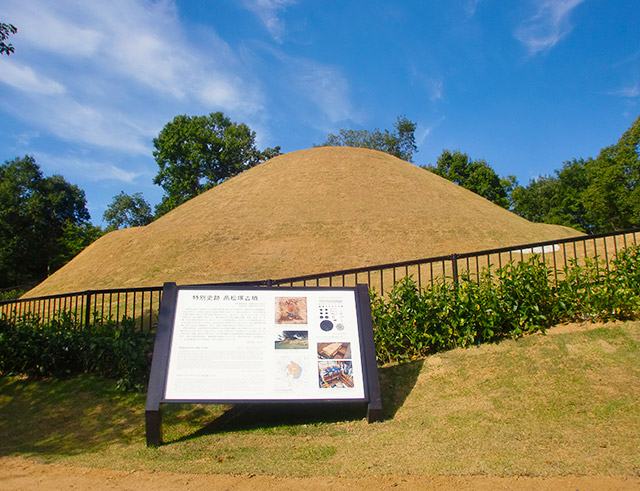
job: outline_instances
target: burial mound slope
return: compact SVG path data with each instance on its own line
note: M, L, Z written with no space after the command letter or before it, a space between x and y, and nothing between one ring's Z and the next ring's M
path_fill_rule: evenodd
M90 289L158 285L173 280L179 284L255 280L298 275L539 241L578 235L575 230L560 226L532 223L438 176L382 152L344 147L319 147L282 155L243 173L185 203L147 226L111 232L88 247L69 263L27 294L32 296Z

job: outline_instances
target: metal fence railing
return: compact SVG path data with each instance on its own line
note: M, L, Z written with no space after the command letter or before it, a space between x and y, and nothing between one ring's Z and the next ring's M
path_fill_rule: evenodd
M421 289L431 286L438 281L457 281L463 275L479 281L482 276L511 262L521 261L536 253L550 266L556 283L570 263L584 264L587 258L597 258L603 268L610 268L612 260L622 248L638 244L640 229L605 234L590 235L463 253L427 258L285 278L244 282L209 284L208 286L353 286L363 282L379 293L386 294L402 277L411 276ZM157 322L157 315L162 298L162 286L93 290L10 300L0 301L0 317L13 321L28 315L45 323L64 315L72 317L78 326L84 326L111 321L120 322L125 318L131 319L138 328L152 330Z
M370 287L383 294L387 293L397 281L407 276L411 276L420 288L431 286L437 281L444 280L457 281L463 275L479 281L483 273L491 274L492 269L500 268L509 263L524 260L533 254L537 254L550 266L556 283L569 263L584 264L587 258L600 260L604 268L610 268L611 262L619 250L631 245L637 245L640 234L640 229L605 234L581 236L505 247L465 253L456 253L448 255L323 273L270 280L270 284L284 286L353 286L358 283L367 283Z
M68 317L72 319L76 325L88 326L94 323L119 322L126 318L130 319L142 330L147 329L152 330L157 320L157 315L162 297L162 286L145 287L92 290L27 298L0 302L0 316L13 322L26 316L37 319L43 323L48 323L53 320Z

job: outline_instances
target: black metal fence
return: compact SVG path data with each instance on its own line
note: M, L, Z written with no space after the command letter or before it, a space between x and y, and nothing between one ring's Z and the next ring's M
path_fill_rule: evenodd
M639 229L605 234L583 236L449 255L293 277L245 282L209 284L205 286L354 286L359 283L364 283L381 294L387 293L397 281L407 276L411 276L421 289L432 285L438 281L457 281L463 275L479 281L483 275L512 262L522 261L536 253L551 267L556 283L569 263L584 264L587 259L597 258L602 267L609 269L612 260L620 250L630 245L638 245ZM82 326L112 321L120 322L125 318L131 319L139 328L152 330L157 322L157 315L162 298L162 286L93 290L4 301L0 301L0 317L14 321L27 315L44 323L63 316L71 317L77 325Z
M323 273L271 280L269 284L284 286L353 286L358 283L366 283L372 288L383 294L388 292L396 282L406 276L411 276L417 283L420 288L431 286L437 281L443 279L456 282L463 274L479 281L483 275L512 262L522 261L534 254L539 256L550 266L556 283L570 263L584 264L587 258L592 259L598 258L604 268L610 269L612 260L619 250L638 243L640 229L636 229L606 234L590 235L511 246L466 253L456 253L449 255Z
M153 329L157 320L157 315L162 297L162 286L145 287L92 290L20 299L0 302L0 316L13 322L20 318L29 317L45 324L57 319L69 318L78 326L88 326L95 323L120 322L125 318L129 318L141 329Z

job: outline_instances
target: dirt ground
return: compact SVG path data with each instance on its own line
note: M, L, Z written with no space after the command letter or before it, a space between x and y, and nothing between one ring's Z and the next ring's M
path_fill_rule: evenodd
M133 490L137 491L175 489L200 490L205 489L242 490L326 490L339 488L356 490L375 489L411 490L415 489L502 490L640 490L640 477L632 479L610 476L517 477L467 476L385 476L356 479L332 477L328 478L286 478L257 475L213 475L158 472L127 472L52 464L44 464L23 458L11 457L0 457L0 489L8 491L21 490L101 489L110 490Z

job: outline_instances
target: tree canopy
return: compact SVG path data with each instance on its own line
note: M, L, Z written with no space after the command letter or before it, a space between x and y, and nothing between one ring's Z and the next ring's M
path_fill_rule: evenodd
M15 49L11 43L6 42L9 36L17 33L17 29L14 25L5 23L0 23L0 55L4 54L9 55L14 53Z
M190 199L231 177L270 158L280 154L280 147L268 148L261 151L257 149L255 142L255 133L246 124L233 122L220 111L208 115L198 116L179 115L164 126L157 138L153 140L155 150L153 154L159 167L154 183L160 185L165 191L162 201L156 209L156 214L161 215Z
M67 182L62 176L56 175L44 177L34 158L29 155L6 162L0 166L0 287L12 286L40 280L61 266L100 234L99 229L90 225L84 192L76 186Z
M640 116L623 135L616 144L602 149L596 158L584 160L573 160L565 163L560 171L556 171L555 176L544 176L531 181L526 187L518 186L513 191L513 210L520 215L532 221L561 224L592 233L615 231L640 226Z
M153 219L153 214L150 206L141 193L127 194L121 191L118 195L114 196L103 215L103 219L107 224L108 231L125 227L143 226L149 224Z
M405 117L399 116L394 125L394 131L376 129L372 131L366 130L340 129L337 134L328 134L326 141L320 146L346 146L368 148L382 151L390 154L407 161L412 162L413 156L417 149L415 141L415 136L416 124Z
M512 189L516 181L514 176L509 176L502 179L485 160L471 160L467 154L457 151L444 150L438 158L436 166L425 166L424 168L461 186L505 208L509 207L511 189Z

